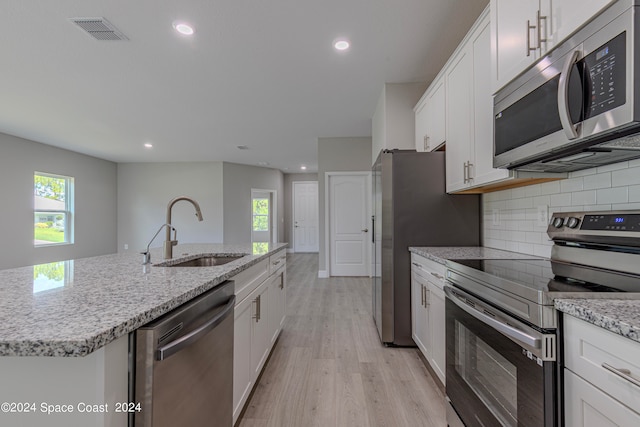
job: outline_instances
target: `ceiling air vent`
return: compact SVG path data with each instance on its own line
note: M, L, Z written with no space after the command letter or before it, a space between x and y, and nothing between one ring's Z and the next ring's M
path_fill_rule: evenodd
M103 41L120 40L128 40L128 38L103 17L98 17L94 18L70 18L71 21L77 25L95 39Z

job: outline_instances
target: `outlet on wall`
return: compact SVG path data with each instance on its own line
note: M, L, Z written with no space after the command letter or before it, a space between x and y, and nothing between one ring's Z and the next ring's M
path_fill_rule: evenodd
M537 217L537 226L542 226L546 227L548 225L549 219L548 210L548 206L546 205L541 205L537 207L538 212Z
M125 243L124 246L124 250L128 250L129 246L128 248L128 244Z
M492 217L493 221L492 222L494 226L499 226L500 224L500 213L499 209L493 209L492 212Z

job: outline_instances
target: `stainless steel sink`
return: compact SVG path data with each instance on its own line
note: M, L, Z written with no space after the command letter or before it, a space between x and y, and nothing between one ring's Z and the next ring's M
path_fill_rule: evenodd
M246 255L247 254L239 254L237 255L205 255L187 260L177 263L172 263L168 261L156 264L156 266L177 267L207 267L223 265L230 262L234 261Z

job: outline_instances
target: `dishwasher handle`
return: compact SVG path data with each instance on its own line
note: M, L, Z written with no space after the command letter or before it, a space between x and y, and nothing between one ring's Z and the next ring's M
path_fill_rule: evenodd
M159 348L158 347L156 358L159 361L165 360L172 355L191 345L198 340L204 335L213 329L218 325L232 313L235 303L235 295L232 295L219 313L211 319L201 326L187 334Z

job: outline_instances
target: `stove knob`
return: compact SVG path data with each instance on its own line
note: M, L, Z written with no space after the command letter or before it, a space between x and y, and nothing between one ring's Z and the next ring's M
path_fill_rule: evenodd
M564 224L564 218L561 217L557 217L553 219L552 225L556 228L561 228Z
M575 217L571 217L568 219L567 226L572 229L573 229L577 228L581 220Z

